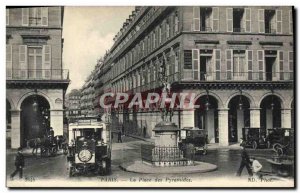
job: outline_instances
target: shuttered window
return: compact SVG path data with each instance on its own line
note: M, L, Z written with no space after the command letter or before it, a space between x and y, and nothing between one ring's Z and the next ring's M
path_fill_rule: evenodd
M233 50L231 49L227 49L226 52L226 70L227 80L232 80L232 62Z
M167 40L170 36L170 27L169 20L167 20L166 23L166 38Z
M279 76L280 80L284 80L284 55L283 51L278 51L278 60L279 72ZM276 73L276 70L275 71Z
M51 46L49 45L44 45L43 48L43 77L47 79L49 79L51 76ZM60 74L60 72L54 72L55 74L53 75L59 76Z
M9 9L6 9L6 25L9 25Z
M227 32L233 32L233 9L231 8L227 8L226 10L226 14L227 28Z
M48 7L42 7L41 10L41 19L42 21L41 22L42 26L48 26Z
M253 51L251 50L247 50L246 53L247 62L248 76L248 80L253 80Z
M215 79L217 80L220 80L221 78L221 51L219 49L215 49L214 52L215 69L216 74L215 77L216 75Z
M282 32L282 10L276 10L276 32L279 34L283 33Z
M197 49L192 49L192 56L193 72L193 79L195 80L199 80L199 69L200 71L199 66L200 66L199 61L199 50Z
M29 8L22 8L22 26L28 26L29 24Z
M251 8L245 8L245 32L251 32Z
M175 20L174 18L175 22L174 20L175 23L174 30L176 34L179 30L179 21L178 14L176 11L175 16Z
M288 54L289 69L289 77L291 81L293 78L294 64L294 59L293 61L294 57L293 55L294 55L293 51L289 51Z
M292 34L293 34L293 12L291 9L289 12L289 33Z
M265 33L265 22L264 13L264 9L259 9L258 12L258 21L259 33Z
M193 7L193 30L196 31L200 31L200 7Z
M19 48L19 59L20 73L20 77L23 78L27 78L28 75L27 74L27 47L26 45L20 45Z
M218 32L219 30L219 8L217 7L213 7L212 10L212 16L213 14L212 21L212 28L214 32Z
M11 79L12 77L12 45L6 45L6 75L7 79Z
M258 69L259 74L258 75L258 79L260 80L264 80L264 51L262 50L258 50L257 53Z

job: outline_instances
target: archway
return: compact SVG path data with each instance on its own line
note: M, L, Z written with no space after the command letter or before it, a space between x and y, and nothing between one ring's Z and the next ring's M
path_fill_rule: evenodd
M250 112L249 107L250 109L250 103L248 98L242 95L237 95L232 98L229 102L228 106L229 110L228 117L228 130L229 128L228 134L228 138L229 142L238 142L241 137L242 139L242 128L251 126L250 125Z
M260 120L261 128L269 129L270 128L281 127L281 101L279 97L275 95L268 95L262 100L260 105L261 111L261 118Z
M205 130L207 135L208 141L208 143L218 143L219 141L218 120L218 103L217 99L212 96L208 95L204 95L204 96L199 97L195 104L200 106L199 108L195 109L194 119L195 127L197 127Z
M39 137L43 137L46 133L47 130L50 126L50 107L49 103L43 96L37 95L33 95L29 96L22 102L21 107L21 145L24 146L26 145L26 139L31 139Z

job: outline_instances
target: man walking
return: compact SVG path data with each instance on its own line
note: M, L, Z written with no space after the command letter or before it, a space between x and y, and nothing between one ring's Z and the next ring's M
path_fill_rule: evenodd
M118 144L119 142L122 143L122 133L120 129L118 132Z
M23 175L23 170L24 164L25 160L24 162L24 157L22 153L22 148L20 148L22 147L18 148L18 150L17 154L15 158L15 165L16 169L10 176L10 177L13 181L14 176L18 173L19 173L19 178L22 179Z
M253 176L253 174L251 168L251 164L247 151L246 153L245 144L243 143L241 143L242 153L241 151L241 156L242 160L241 161L240 166L237 172L237 176L241 176L242 170L243 172L243 170L245 166L248 172L249 176Z

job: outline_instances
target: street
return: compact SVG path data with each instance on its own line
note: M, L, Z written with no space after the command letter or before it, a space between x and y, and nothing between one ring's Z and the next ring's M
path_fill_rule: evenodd
M113 183L114 182L127 182L134 181L144 182L148 180L155 179L158 175L133 173L124 171L118 166L122 163L132 162L136 160L140 159L140 144L149 142L129 137L123 137L123 143L113 143L112 160L112 173L109 177L97 176L80 176L69 178L68 173L68 165L66 157L60 151L58 156L46 158L37 158L31 155L29 150L24 150L25 159L24 178L23 180L18 180L18 176L15 177L13 181L10 181L9 176L14 170L14 154L11 150L7 150L7 177L8 183L25 183L21 185L29 186L39 182L48 182L42 186L47 186L53 183L51 179L58 179L67 182L58 186L68 186L68 183L75 183L76 186L86 186L86 183L97 182ZM159 178L166 180L171 179L182 179L186 178L192 182L210 179L215 177L231 179L229 178L248 180L248 175L245 167L241 177L242 178L235 177L236 172L239 167L240 161L240 150L236 149L220 148L210 148L206 156L200 155L196 155L196 160L199 161L211 163L218 166L217 170L212 172L197 174L169 174L159 175ZM252 156L256 157L263 166L263 171L270 172L271 170L269 164L264 160L271 154L271 150L262 149L254 150L248 149L250 158ZM83 181L85 185L78 183Z

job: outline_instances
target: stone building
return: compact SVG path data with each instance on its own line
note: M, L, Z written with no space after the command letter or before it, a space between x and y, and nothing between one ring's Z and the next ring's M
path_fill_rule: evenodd
M110 50L108 60L103 63L111 68L106 73L111 76L109 84L114 92L157 92L162 86L158 78L159 67L165 65L168 80L172 86L172 92L187 93L196 93L199 98L196 102L201 107L191 110L178 110L174 112L173 121L181 128L189 126L196 126L206 130L209 142L225 146L232 142L238 142L242 135L242 127L261 127L266 129L277 127L294 127L294 50L293 27L293 7L287 7L256 6L248 7L243 6L231 7L224 6L218 7L202 6L192 7L137 7L124 23L121 29L114 38L114 44ZM125 126L126 133L143 136L143 128L147 127L146 136L152 138L154 125L160 121L160 112L156 109L123 110L121 108L113 113L114 118Z
M49 126L53 127L55 135L63 135L63 108L65 92L70 82L69 77L68 70L63 69L62 60L63 39L62 38L64 7L6 7L6 93L7 117L7 123L11 123L8 133L8 137L11 141L8 147L15 148L26 145L26 140L43 136Z
M70 93L66 94L65 101L66 112L66 116L68 120L76 118L80 116L81 116L80 101L81 96L81 92L79 90L75 89L72 89Z
M86 80L85 83L80 90L81 92L80 101L80 105L81 115L84 116L92 116L96 115L96 113L94 109L94 101L95 95L94 82L93 77L94 79L95 70L93 70Z

